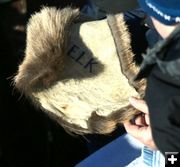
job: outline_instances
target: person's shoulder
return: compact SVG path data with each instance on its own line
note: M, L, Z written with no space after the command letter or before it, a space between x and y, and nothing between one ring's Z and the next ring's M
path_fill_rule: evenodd
M167 37L168 49L169 47L168 52L170 54L176 55L174 56L176 57L172 56L173 59L179 58L180 48L180 24L172 33L168 39Z
M152 73L156 78L157 79L162 82L171 83L171 86L176 86L180 87L180 26L178 26L170 36L161 43L163 45L155 46L155 53L156 53L158 57L156 62L157 64L158 65L153 68L151 75Z

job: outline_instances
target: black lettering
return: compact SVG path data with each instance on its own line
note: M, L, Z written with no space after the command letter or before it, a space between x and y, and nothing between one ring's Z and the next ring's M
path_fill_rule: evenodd
M85 54L85 52L83 50L80 55L76 60L76 62L77 62L82 65L83 65L82 61L81 63L80 60Z
M89 66L89 72L92 73L93 65L98 64L97 61L96 63L92 57L88 62L84 67L84 68L88 68Z
M80 48L78 46L74 45L70 48L70 50L68 51L68 55L75 60L77 59L75 58L76 57L76 54L72 54L72 53L77 53L79 49L80 50ZM74 56L75 56L75 57Z
M80 61L85 54L85 52L81 50L78 46L74 45L73 45L68 52L68 55L72 58L78 63L81 65L83 65L83 62Z

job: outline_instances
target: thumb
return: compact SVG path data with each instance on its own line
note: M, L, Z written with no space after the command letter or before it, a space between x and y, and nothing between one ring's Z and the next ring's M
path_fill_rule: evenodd
M140 111L146 114L150 113L148 112L148 108L146 102L144 100L135 98L136 97L130 97L129 100L130 104L135 108Z

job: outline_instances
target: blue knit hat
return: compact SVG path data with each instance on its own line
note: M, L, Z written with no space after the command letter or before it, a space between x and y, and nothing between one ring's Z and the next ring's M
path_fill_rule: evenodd
M142 8L148 15L152 16L161 22L167 25L171 25L175 24L180 23L180 0L139 0L139 3Z

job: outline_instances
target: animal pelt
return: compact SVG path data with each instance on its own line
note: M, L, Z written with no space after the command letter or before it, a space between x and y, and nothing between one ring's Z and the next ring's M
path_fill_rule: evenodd
M106 134L112 132L118 124L133 118L138 111L133 109L129 104L128 99L129 96L138 96L144 85L135 85L132 81L132 76L136 73L134 62L133 64L132 59L127 56L133 56L130 46L130 39L122 16L119 22L123 22L120 28L121 34L127 34L119 37L122 40L118 41L123 44L120 49L122 53L118 54L122 59L119 61L114 41L109 27L106 20L92 22L88 22L83 24L75 22L79 16L79 10L68 7L60 10L45 7L39 12L34 14L29 21L27 28L27 44L24 59L18 70L17 74L14 79L15 87L32 100L37 107L40 107L59 123L62 126L69 131L79 134L88 133L93 133ZM79 50L81 46L87 53L83 51L78 58L74 48ZM69 50L74 52L72 56L67 56L71 43L77 44ZM108 51L102 49L109 48ZM127 71L131 71L129 76Z
M60 11L54 8L50 8L44 7L40 13L33 14L29 22L27 28L27 42L26 40L27 45L25 53L26 55L22 63L19 67L18 75L15 78L16 87L22 91L26 94L30 94L37 89L51 86L57 79L58 75L60 74L63 69L65 55L67 54L67 41L69 34L69 29L72 22L78 17L79 13L78 9L65 8Z
M139 71L139 66L137 66L134 57L134 55L131 48L130 42L131 42L130 38L130 34L128 32L128 28L123 21L122 14L118 14L116 15L108 15L107 20L113 36L117 51L118 56L121 63L121 65L122 73L128 78L129 84L133 86L141 96L142 97L144 96L144 92L146 85L146 80L144 79L140 80L137 82L134 81L134 79ZM124 48L123 52L122 49L122 48ZM122 39L124 39L123 41L122 43Z

